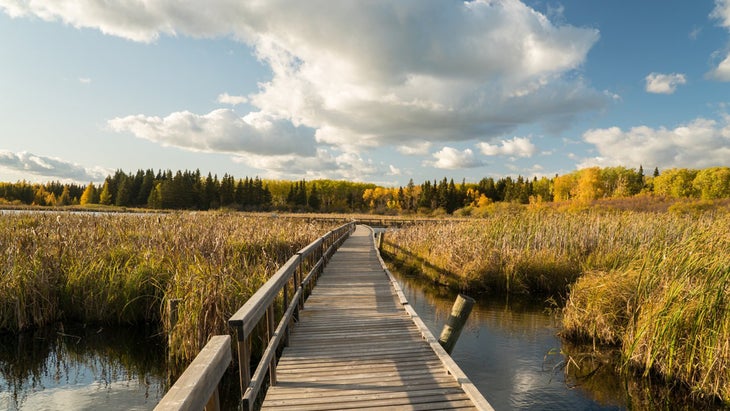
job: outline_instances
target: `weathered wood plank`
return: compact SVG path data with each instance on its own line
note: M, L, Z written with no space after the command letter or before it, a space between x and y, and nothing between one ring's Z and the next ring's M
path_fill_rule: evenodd
M190 410L200 410L204 408L216 391L219 381L232 360L231 349L231 336L225 336L213 336L155 408L156 411Z
M269 387L261 409L285 410L325 410L381 408L410 410L421 409L490 409L474 402L462 387L469 378L455 378L431 345L435 338L424 335L423 331L413 320L403 293L384 268L374 248L371 232L359 226L356 231L340 248L327 265L289 337L289 346L285 348L277 367L278 385Z

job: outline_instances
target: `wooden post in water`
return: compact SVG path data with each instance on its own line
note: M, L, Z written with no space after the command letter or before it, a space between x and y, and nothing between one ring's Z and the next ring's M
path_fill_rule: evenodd
M459 294L452 308L451 313L446 323L443 328L439 338L439 342L446 352L450 354L454 347L467 320L472 308L475 303L474 299L463 294Z

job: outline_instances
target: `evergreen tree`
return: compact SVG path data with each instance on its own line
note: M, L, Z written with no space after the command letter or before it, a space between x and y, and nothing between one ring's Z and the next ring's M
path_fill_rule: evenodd
M234 195L235 201L242 209L250 205L249 194L247 190L248 177L246 177L244 183L244 180L239 179L236 185L235 191Z
M71 205L72 201L70 194L69 187L65 186L60 197L59 197L57 201L57 205L65 206L70 205Z
M116 196L115 203L116 206L130 206L131 188L131 182L129 178L123 177L119 183Z
M148 169L145 173L138 191L137 196L135 202L138 205L142 206L146 204L149 206L148 201L151 192L154 187L154 179L155 177L153 169Z
M316 186L313 182L308 200L308 204L311 209L317 212L320 208L321 202Z
M155 184L151 190L147 200L146 200L148 208L158 209L162 209L162 200L160 194L159 187L162 183L160 182Z
M235 183L233 177L225 174L221 181L220 190L220 206L223 207L230 206L234 202L235 192Z
M302 180L299 184L299 186L296 192L296 196L295 201L296 205L303 207L307 205L307 195L306 184L305 180Z
M220 184L218 180L217 175L214 178L209 172L204 184L204 192L203 197L201 203L203 210L214 209L220 207L219 197L220 199Z

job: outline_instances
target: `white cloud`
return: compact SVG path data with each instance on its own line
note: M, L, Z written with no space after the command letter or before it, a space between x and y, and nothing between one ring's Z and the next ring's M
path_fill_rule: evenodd
M432 143L427 141L423 141L419 142L413 142L407 145L400 145L395 149L402 154L407 155L415 156L424 155L428 155Z
M650 93L667 94L672 94L675 92L678 85L686 84L686 78L684 74L675 73L669 74L654 73L654 72L646 76L645 80L646 82L646 91Z
M325 149L318 149L314 155L308 156L294 154L280 155L272 155L242 154L234 157L234 161L266 171L265 177L269 178L292 179L299 179L304 177L311 179L345 179L353 181L364 181L381 171L373 164L372 160L363 158L358 153L343 153L336 155Z
M33 180L32 176L41 177L46 180L53 179L83 183L103 181L105 177L112 173L113 170L97 167L88 168L75 163L69 162L58 158L52 157L41 156L26 152L15 153L13 152L0 150L0 167L5 169L16 175L23 175L22 179Z
M720 62L716 68L709 73L709 77L716 80L726 82L730 81L730 53L725 59Z
M698 118L689 123L672 129L660 128L656 129L644 126L635 127L625 131L617 127L590 130L583 134L583 140L595 146L599 155L593 158L584 159L578 167L601 166L637 166L641 164L651 167L658 166L663 168L676 167L701 168L713 166L727 165L727 160L730 156L730 124L726 118L722 124L709 119Z
M92 81L92 79L87 77L81 77L77 80L82 84L90 84Z
M431 155L437 160L433 161L427 161L423 164L441 169L451 169L474 168L484 165L482 162L475 158L473 151L470 149L466 149L462 151L451 147L443 147L441 150Z
M529 138L523 137L515 137L511 140L502 140L500 145L494 145L483 142L477 144L477 146L480 150L482 154L489 156L499 156L526 157L532 157L536 151L536 146L531 142Z
M715 0L715 7L711 13L710 17L719 21L721 26L725 27L726 29L730 30L730 0ZM730 81L730 52L718 65L717 67L708 73L708 77L719 81L723 81L727 82Z
M386 174L393 176L400 176L402 173L400 169L392 165L389 165L389 172Z
M171 146L193 151L236 153L246 153L266 155L274 155L295 154L310 155L314 154L314 139L312 130L302 127L294 127L290 122L273 118L260 113L251 113L242 118L230 109L217 109L205 115L199 115L185 111L173 113L164 118L140 115L111 119L107 125L116 132L130 132L138 137L158 143L164 146Z
M551 23L549 18L517 0L455 2L439 0L360 1L356 0L316 0L301 2L287 0L249 1L212 0L205 3L205 13L200 13L200 3L168 0L104 0L66 0L46 1L0 0L0 7L13 17L33 15L48 21L60 21L78 27L95 28L108 34L145 42L155 41L160 35L186 35L200 37L229 36L253 46L256 57L269 66L274 76L247 100L264 115L315 130L317 143L337 146L346 150L390 144L409 147L418 142L465 141L502 135L523 124L539 123L552 128L565 127L578 113L603 107L610 98L586 85L576 71L584 62L588 52L599 38L598 30ZM217 150L215 142L198 142L191 146ZM167 136L153 136L148 128L145 137L163 143ZM136 118L147 124L150 118Z
M229 104L234 106L237 105L246 103L249 100L244 96L240 96L230 95L227 93L221 93L217 98L217 102L223 104Z
M720 25L726 28L730 28L730 0L715 0L715 7L709 16L720 21Z

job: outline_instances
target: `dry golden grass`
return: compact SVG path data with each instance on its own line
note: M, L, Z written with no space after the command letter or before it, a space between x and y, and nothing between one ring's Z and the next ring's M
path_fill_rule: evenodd
M3 280L0 284L0 330L13 331L43 326L56 321L80 321L86 323L159 323L170 336L172 357L183 360L193 358L212 334L228 333L227 320L268 278L284 262L295 252L336 225L285 218L224 213L178 213L159 215L122 214L96 215L77 213L20 213L0 215L0 265ZM170 330L166 303L169 299L181 299L178 324Z
M573 339L620 345L627 366L685 383L699 395L713 395L730 402L730 215L721 208L704 209L705 205L688 203L664 213L622 212L590 209L566 211L542 208L507 209L472 222L428 224L405 228L386 234L386 252L399 263L425 270L435 280L458 287L536 294L570 292L563 315L564 335Z

